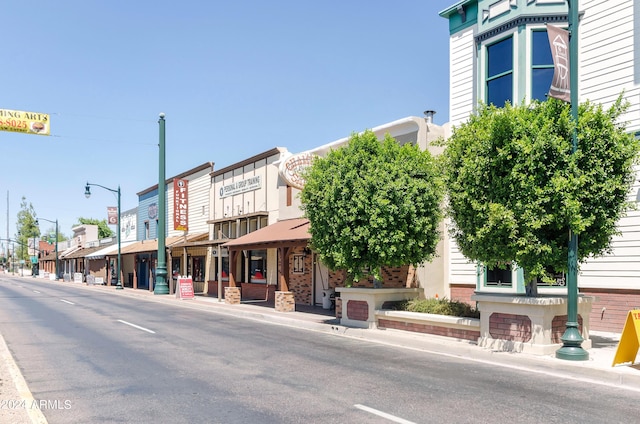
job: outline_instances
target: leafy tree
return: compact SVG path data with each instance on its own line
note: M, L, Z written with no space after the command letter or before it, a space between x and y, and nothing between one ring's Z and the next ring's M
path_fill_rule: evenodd
M90 218L86 218L78 217L78 223L74 225L74 227L78 225L98 225L98 238L101 239L115 236L115 234L109 227L107 223L106 219L101 220Z
M16 254L21 260L29 260L29 253L28 249L29 243L29 239L35 238L39 239L40 233L39 228L36 224L36 215L32 204L27 202L24 196L21 199L20 209L17 215L17 220L16 225L17 233L15 236L15 240L21 245L16 248Z
M501 267L511 260L524 269L526 280L535 293L536 280L549 278L546 270L567 271L569 230L579 235L578 262L583 262L587 257L607 253L613 236L617 233L616 224L628 208L627 196L635 177L634 168L640 144L617 120L627 107L620 98L607 110L588 102L580 105L577 131L578 137L578 151L572 155L572 122L569 105L552 98L545 102L501 108L484 106L464 124L454 130L443 155L448 195L448 213L454 224L451 232L463 254L468 258L491 267Z
M444 193L435 161L428 151L421 151L417 146L409 144L399 145L388 133L381 142L372 131L367 131L362 134L353 134L346 146L332 151L324 158L317 157L307 171L305 186L301 193L302 208L310 222L311 245L319 254L323 262L332 270L345 269L350 278L356 281L363 277L363 268L368 267L377 280L381 280L380 266L416 265L433 257L439 239L438 226L442 218L441 205Z

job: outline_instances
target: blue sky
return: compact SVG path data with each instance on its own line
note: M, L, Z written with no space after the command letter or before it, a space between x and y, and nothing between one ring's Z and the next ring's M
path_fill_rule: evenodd
M406 116L421 116L425 109L436 109L435 124L448 122L448 22L437 13L454 4L455 0L330 0L318 1L284 0L184 1L113 0L34 0L4 3L0 21L3 31L1 108L51 114L51 137L0 132L0 238L6 238L8 209L10 239L16 232L16 218L23 195L39 217L59 221L60 231L68 236L78 217L106 219L106 207L117 205L115 194L93 186L91 199L84 198L86 181L115 189L121 187L123 211L137 207L137 193L158 183L158 114L166 113L166 178L170 177L212 160L216 170L277 146L297 153ZM53 227L41 221L42 233Z

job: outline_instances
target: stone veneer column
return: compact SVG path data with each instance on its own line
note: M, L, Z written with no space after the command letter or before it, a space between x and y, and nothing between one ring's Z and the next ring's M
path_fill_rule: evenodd
M282 291L275 291L275 310L281 312L295 312L295 301L293 292L287 291L288 292Z
M241 302L241 294L240 287L225 287L225 303L230 304L240 304Z

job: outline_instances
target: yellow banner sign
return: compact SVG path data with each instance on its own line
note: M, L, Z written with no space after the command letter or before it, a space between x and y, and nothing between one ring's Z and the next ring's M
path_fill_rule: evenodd
M49 114L4 109L0 109L0 131L6 131L42 135L50 135L50 118Z
M612 366L620 364L634 364L640 345L640 309L629 311L615 356Z

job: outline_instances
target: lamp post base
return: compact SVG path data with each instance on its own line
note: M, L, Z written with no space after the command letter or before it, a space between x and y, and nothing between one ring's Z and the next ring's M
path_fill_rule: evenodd
M576 327L567 325L567 328L561 339L564 345L556 351L556 358L565 360L580 361L589 360L589 353L580 346L584 340Z

